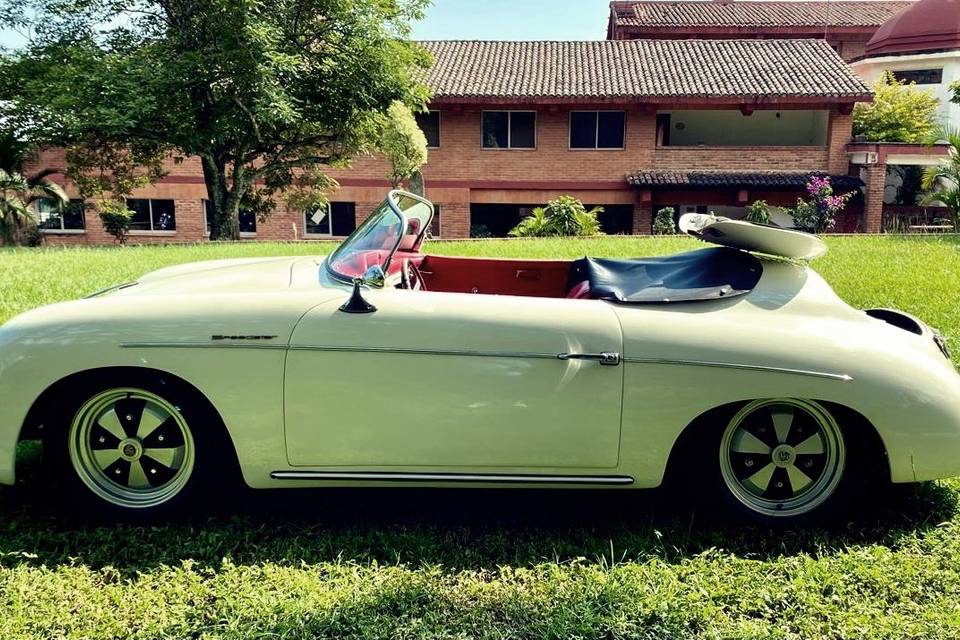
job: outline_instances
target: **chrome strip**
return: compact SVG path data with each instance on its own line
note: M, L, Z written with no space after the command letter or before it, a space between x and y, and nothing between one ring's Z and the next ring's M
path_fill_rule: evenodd
M358 472L293 471L275 471L271 473L271 479L286 480L392 481L412 482L503 483L616 485L633 484L634 478L627 476L596 476L548 475L480 474L445 473Z
M170 342L148 342L122 343L118 346L122 348L192 348L219 349L252 349L285 350L289 347L285 344L268 344L252 342L224 342L220 341L198 342L182 342L172 341Z
M850 375L770 366L710 361L661 359L662 358L633 358L627 357L622 360L626 363L651 364L662 365L684 365L691 366L725 368L754 371L781 373L828 379L846 382L854 380Z
M504 357L511 358L558 359L558 354L554 353L486 351L464 350L422 349L406 348L378 347L337 346L326 345L290 345L289 349L293 351L317 351L371 353L393 353L411 355L429 355L475 357Z

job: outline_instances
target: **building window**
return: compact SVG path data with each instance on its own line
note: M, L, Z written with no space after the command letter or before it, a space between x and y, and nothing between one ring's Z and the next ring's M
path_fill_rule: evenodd
M439 111L430 111L425 113L418 113L415 115L418 126L422 131L427 141L428 148L438 148L441 146L440 129L440 121L441 119Z
M942 84L942 68L936 69L909 70L897 71L892 71L893 77L898 81L905 84L916 84L920 85L935 84Z
M536 145L536 112L530 111L483 111L482 116L482 148L527 149L533 149Z
M84 214L84 201L79 199L72 199L61 210L59 201L51 198L41 198L35 202L35 208L39 229L45 232L72 231L81 231L85 229Z
M254 235L257 231L257 223L256 216L254 212L241 209L238 214L239 222L239 230L241 234ZM209 201L204 199L203 204L205 223L205 231L208 236L211 232L212 210L208 205Z
M132 198L126 200L127 207L133 212L130 227L130 231L153 232L171 232L176 230L175 205L173 200L165 199L140 199Z
M623 149L625 138L625 111L571 111L570 116L570 149Z
M442 230L441 219L441 204L434 204L434 212L430 228L429 234L431 238L440 238Z
M305 236L346 236L353 232L356 226L355 202L331 202L326 205L319 207L313 211L304 212L304 222Z

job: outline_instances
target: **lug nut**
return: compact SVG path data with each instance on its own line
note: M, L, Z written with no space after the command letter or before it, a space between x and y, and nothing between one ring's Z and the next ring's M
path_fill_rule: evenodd
M752 467L754 464L753 460L749 458L747 458L744 463L746 467Z

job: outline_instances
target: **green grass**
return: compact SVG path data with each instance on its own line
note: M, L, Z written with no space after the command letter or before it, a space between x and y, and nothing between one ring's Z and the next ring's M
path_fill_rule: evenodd
M115 526L63 517L46 494L36 447L22 447L20 485L0 490L0 638L960 638L960 483L952 481L879 493L880 505L830 530L775 531L705 522L679 507L666 505L659 494L514 492L340 491L242 492L236 502L163 526ZM955 353L960 352L960 244L957 238L837 237L828 240L832 252L815 265L842 297L857 306L892 306L914 313L947 333ZM75 297L168 264L219 257L325 253L330 245L288 244L238 245L76 250L0 250L0 321L30 307ZM686 239L606 238L589 240L435 243L430 250L446 254L537 257L642 256L697 247Z

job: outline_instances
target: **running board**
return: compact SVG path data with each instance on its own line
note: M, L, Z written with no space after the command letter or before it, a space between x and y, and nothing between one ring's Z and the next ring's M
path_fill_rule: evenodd
M271 479L282 480L367 481L430 482L475 483L547 484L592 485L633 485L634 479L628 476L598 476L552 475L474 474L450 473L407 473L385 472L336 472L314 471L275 471L271 473Z

